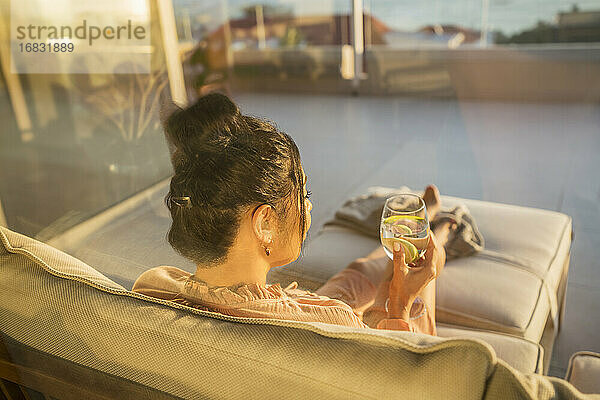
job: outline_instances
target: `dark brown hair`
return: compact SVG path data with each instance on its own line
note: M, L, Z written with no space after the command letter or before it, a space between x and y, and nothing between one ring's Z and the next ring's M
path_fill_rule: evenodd
M165 134L173 150L171 157L174 173L165 201L171 213L172 224L166 236L172 247L182 255L196 263L210 265L223 262L238 232L242 212L263 204L271 205L282 222L291 209L297 209L296 201L300 200L299 239L303 240L306 227L305 207L301 166L298 148L290 136L278 130L274 124L252 116L242 115L238 107L225 95L215 93L202 97L194 104L184 109L178 109L168 117L164 123ZM177 202L181 196L189 196L189 208Z

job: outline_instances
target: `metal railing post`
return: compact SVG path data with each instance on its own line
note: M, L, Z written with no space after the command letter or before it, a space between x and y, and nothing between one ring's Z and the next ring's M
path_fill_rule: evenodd
M363 0L352 0L352 44L354 52L354 75L352 85L354 94L358 93L360 82L363 72L364 39L363 12Z
M162 37L163 47L167 69L172 100L176 104L182 107L187 104L187 98L179 49L179 45L175 22L175 18L172 0L157 0L157 5Z

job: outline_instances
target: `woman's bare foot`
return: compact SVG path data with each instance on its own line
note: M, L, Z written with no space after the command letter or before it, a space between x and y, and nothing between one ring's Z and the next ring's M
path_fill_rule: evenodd
M437 213L441 207L441 200L440 193L438 189L435 185L431 184L426 187L423 195L423 199L425 203L427 209L428 215L430 221L434 219Z

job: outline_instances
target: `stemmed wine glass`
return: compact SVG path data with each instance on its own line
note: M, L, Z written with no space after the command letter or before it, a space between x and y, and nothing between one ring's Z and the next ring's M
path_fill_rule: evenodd
M421 197L417 195L409 193L395 195L387 199L383 209L380 228L380 238L385 252L393 261L393 246L394 242L399 242L403 247L406 263L409 267L414 267L417 260L424 255L428 246L430 227L425 203ZM417 296L411 308L410 319L415 319L420 317L426 312L425 304L421 298ZM388 303L386 300L386 311Z

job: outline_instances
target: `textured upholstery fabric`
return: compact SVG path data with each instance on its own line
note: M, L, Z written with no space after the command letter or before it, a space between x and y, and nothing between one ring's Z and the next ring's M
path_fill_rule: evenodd
M577 352L571 356L567 372L566 379L580 391L583 393L598 394L598 398L600 398L600 354L591 352Z
M38 264L46 266L49 272L62 277L71 277L115 290L125 290L123 287L115 283L85 263L63 252L53 249L48 245L2 227L0 227L0 240L4 249L2 253L3 257L9 259L8 253L25 255Z
M404 332L381 331L324 324L228 317L167 302L127 291L98 274L90 267L50 247L0 227L0 330L5 336L38 350L185 398L320 398L336 399L367 398L489 399L512 398L582 398L569 383L536 375L523 375L496 358L491 346L480 341L456 339L450 340Z
M543 373L543 365L544 351L540 344L511 335L460 327L438 324L437 327L437 333L439 337L450 338L481 339L492 346L497 356L511 366L516 369L523 372L530 372Z
M474 256L449 261L437 282L436 317L438 322L517 335L539 343L548 315L556 319L559 310L556 292L563 273L563 267L569 254L571 227L571 221L568 216L555 212L486 202L460 199L469 207L486 241L486 250ZM273 270L268 279L284 284L296 280L300 286L313 290L350 262L374 249L379 243L375 240L344 228L326 226L308 245L304 257L290 266ZM452 197L443 197L443 203L451 204L460 200ZM526 232L527 241L521 236L510 232Z
M487 385L484 399L572 399L578 399L583 398L591 400L597 400L597 396L585 395L580 392L571 384L565 385L565 381L559 378L549 377L537 374L531 374L523 375L514 370L502 362L499 363ZM511 381L515 376L521 384L517 385L507 384L507 381Z

